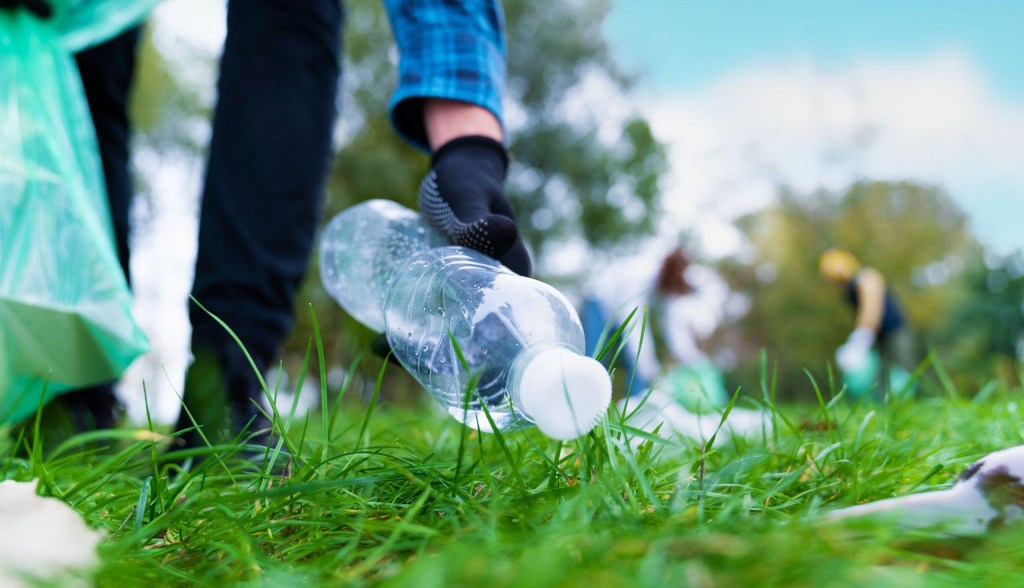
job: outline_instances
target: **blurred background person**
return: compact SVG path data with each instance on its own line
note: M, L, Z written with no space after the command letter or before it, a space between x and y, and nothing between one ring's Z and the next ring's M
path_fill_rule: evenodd
M842 371L848 387L858 396L868 393L873 386L878 394L906 392L910 393L906 386L909 376L916 364L912 334L906 325L903 311L881 272L871 267L866 267L849 251L838 248L830 248L819 259L819 271L824 279L842 291L848 304L856 310L855 327L846 340L836 351L836 362ZM879 373L889 375L879 378Z
M710 335L717 321L715 310L723 303L713 293L697 286L711 282L711 271L692 264L682 248L676 247L663 256L643 255L617 259L593 275L587 284L581 316L586 336L587 352L592 357L608 343L625 322L619 341L612 345L604 360L614 360L623 373L623 385L627 396L642 399L655 386L685 408L694 411L724 406L726 395L721 373L699 346L699 341Z

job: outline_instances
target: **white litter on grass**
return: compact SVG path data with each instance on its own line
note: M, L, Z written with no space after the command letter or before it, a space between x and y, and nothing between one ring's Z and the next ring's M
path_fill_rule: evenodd
M64 586L89 586L89 575L99 562L96 548L103 535L87 527L80 514L59 499L38 496L36 492L37 481L19 482L7 480L0 483L0 588L18 588L37 585L41 582Z
M700 414L688 411L669 395L655 389L645 398L628 398L621 400L618 404L619 411L628 415L627 425L652 433L657 430L660 436L668 438L675 436L682 436L706 443L717 432L720 439L730 436L743 437L754 437L770 433L772 425L770 415L762 411L742 408L734 406L723 423L721 412L715 412Z
M978 535L992 529L1020 522L1024 517L1024 446L1017 446L992 453L978 460L966 469L951 488L944 490L903 496L836 510L825 515L826 520L836 520L867 516L884 517L905 528L917 528L939 526L953 535Z

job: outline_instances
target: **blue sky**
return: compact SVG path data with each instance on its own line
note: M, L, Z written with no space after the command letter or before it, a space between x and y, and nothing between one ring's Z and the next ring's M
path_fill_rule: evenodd
M1017 227L1024 216L1024 35L1024 2L984 0L851 1L819 0L615 0L604 29L622 65L643 76L639 96L660 137L672 146L675 180L669 194L685 226L698 219L719 218L710 231L720 235L729 215L765 204L771 189L769 177L809 189L819 182L838 189L856 172L884 179L915 179L944 185L970 216L976 235L1001 252L1024 247L1024 232ZM860 147L860 155L837 164L822 153L854 142L863 128L872 139ZM732 203L728 212L720 211L723 200ZM725 185L730 199L720 198Z
M940 49L959 48L974 57L1001 91L1024 98L1024 2L1013 0L845 0L617 0L605 28L621 59L662 89L694 87L730 68L789 57L810 55L824 64L840 64L851 59L866 56L911 57L930 53Z

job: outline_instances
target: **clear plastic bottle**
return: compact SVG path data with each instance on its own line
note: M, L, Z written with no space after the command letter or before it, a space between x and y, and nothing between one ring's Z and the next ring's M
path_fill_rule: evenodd
M481 431L514 431L536 425L550 437L569 440L590 431L605 412L611 399L611 382L603 365L583 354L584 334L574 307L557 290L539 281L519 276L489 257L468 248L449 246L412 211L390 201L372 200L342 212L329 223L321 239L321 276L326 289L348 313L370 328L385 331L395 357L455 419Z

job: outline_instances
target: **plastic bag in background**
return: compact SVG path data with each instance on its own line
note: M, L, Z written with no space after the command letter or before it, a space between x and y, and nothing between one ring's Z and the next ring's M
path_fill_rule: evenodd
M842 381L854 399L859 399L878 388L878 377L881 365L881 361L878 352L871 348L865 356L865 360L855 369L849 369L842 370Z
M158 0L53 0L54 17L44 22L23 10L0 11L0 424L17 421L33 413L40 402L70 389L116 380L136 357L148 350L147 340L131 315L131 295L117 259L104 180L93 127L72 52L103 41L139 21Z
M893 399L904 400L913 397L916 393L916 383L912 381L912 375L899 365L889 365L887 371L888 382L886 387L880 379L883 374L883 363L876 349L870 349L863 365L854 370L846 370L841 373L844 384L855 400L870 394L874 400L882 399L884 389Z
M657 388L666 394L687 410L694 413L707 413L722 409L728 404L730 397L725 388L723 376L720 370L708 359L698 363L678 366L670 372L662 376L657 384Z

